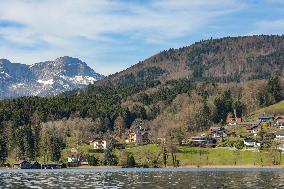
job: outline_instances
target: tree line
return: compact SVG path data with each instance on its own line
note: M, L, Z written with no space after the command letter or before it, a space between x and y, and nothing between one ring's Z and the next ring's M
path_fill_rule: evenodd
M53 161L60 160L62 150L69 146L86 142L96 134L104 135L109 134L122 139L127 129L131 128L137 119L150 121L151 130L159 135L166 131L177 128L175 139L181 138L185 132L206 130L210 125L223 123L228 115L242 116L254 110L277 102L283 99L282 82L279 77L275 76L267 80L262 80L241 84L237 83L223 84L208 82L192 82L188 79L174 80L153 85L153 81L145 82L138 85L123 84L104 86L91 85L82 91L77 91L63 95L43 98L39 97L25 97L0 101L0 161L4 162L8 157L33 160L37 158ZM150 71L158 75L161 71L154 69ZM63 121L59 125L58 121Z

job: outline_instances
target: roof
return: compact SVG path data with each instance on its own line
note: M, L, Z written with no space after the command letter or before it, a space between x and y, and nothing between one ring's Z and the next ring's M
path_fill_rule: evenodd
M243 141L248 142L256 142L258 141L252 138L248 138Z
M13 164L15 165L19 165L23 163L29 163L25 160L21 160L17 161Z
M128 134L142 134L143 135L148 133L148 129L135 129L134 131L132 130L129 131Z
M284 121L284 119L283 118L279 118L277 121L281 123L283 123Z
M105 141L107 141L101 138L97 138L95 139L94 139L90 142L92 142Z
M277 131L275 134L277 135L284 136L284 130L279 130L281 131Z
M274 115L266 114L262 114L261 116L260 114L258 118L261 119L269 119L274 118Z
M76 157L81 156L81 153L77 152L72 152L70 153L69 153L68 157Z
M249 127L248 125L246 129L248 130L253 129L258 127L260 125L249 125Z
M242 118L228 117L226 120L226 122L241 122Z
M103 141L104 139L100 137L96 137L92 139L91 142L98 141Z
M221 127L210 127L210 130L214 131L218 131Z
M240 122L236 124L241 125L255 125L256 126L260 124L260 122Z
M33 165L34 164L40 164L36 161L32 161L29 163Z
M284 116L283 115L279 115L275 117L276 120L280 119L284 119Z
M210 130L215 131L224 131L226 129L223 127L210 127Z

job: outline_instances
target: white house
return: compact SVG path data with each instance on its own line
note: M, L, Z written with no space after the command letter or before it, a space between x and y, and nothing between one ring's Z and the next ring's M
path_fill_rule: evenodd
M100 138L96 138L90 142L90 146L91 145L93 149L97 150L98 149L106 149L107 145L107 141Z
M80 162L80 156L82 156L78 153L70 153L68 157L68 163L76 163Z
M282 151L283 153L284 149L284 144L279 144L277 148L278 149Z
M284 129L284 119L283 118L280 118L276 119L276 127L277 125L280 129Z
M260 147L260 142L259 142L256 140L252 138L249 138L244 140L244 145L247 147Z
M277 132L275 134L277 140L284 140L284 130L281 130Z
M209 135L214 138L226 138L227 136L227 134L225 128L221 127L210 127L209 131L208 132Z

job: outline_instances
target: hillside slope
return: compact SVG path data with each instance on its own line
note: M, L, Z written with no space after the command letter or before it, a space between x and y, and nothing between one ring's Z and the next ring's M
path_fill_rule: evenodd
M162 82L169 80L187 78L193 81L202 81L235 82L246 81L256 79L264 79L276 73L283 75L284 67L284 36L269 35L263 35L259 36L231 37L201 41L189 46L177 49L170 49L157 54L123 71L110 76L99 82L99 84L113 83L128 84L142 83L146 80L150 80L157 79Z
M280 71L281 76L283 61L282 57L283 43L283 37L277 36L254 36L252 37L226 38L201 42L194 45L176 50L169 50L154 56L126 70L102 80L81 90L74 91L51 97L25 97L0 101L0 134L0 159L4 154L4 160L10 154L21 159L43 157L43 152L49 152L48 157L53 161L58 161L60 157L60 151L67 147L71 148L86 144L95 137L100 136L107 138L113 137L120 141L125 141L128 130L140 127L150 128L150 137L154 142L158 138L168 138L178 144L183 138L187 138L198 132L203 132L216 125L221 126L229 115L245 116L256 110L284 99L284 80L279 77L273 77L267 80L263 79ZM49 66L57 67L52 63L47 63L42 65L49 71L45 74L33 71L38 75L49 80L49 73L53 73L53 69L48 70ZM64 72L67 77L74 76L73 72L66 72L59 66L54 73L60 77Z
M265 107L253 112L248 116L252 117L256 117L260 114L266 113L269 114L277 114L275 115L279 114L284 115L284 100L281 101L275 104L271 105L267 107Z

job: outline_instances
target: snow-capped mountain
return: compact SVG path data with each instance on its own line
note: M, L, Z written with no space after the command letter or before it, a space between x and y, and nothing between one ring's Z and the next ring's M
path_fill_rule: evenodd
M50 96L58 94L67 91L79 88L82 88L89 84L91 84L98 80L102 79L103 75L97 73L87 65L87 64L76 58L66 56L64 57L60 57L53 61L49 61L36 63L32 65L28 65L16 63L12 63L8 60L4 59L0 59L0 99L8 98L12 98L22 96Z

